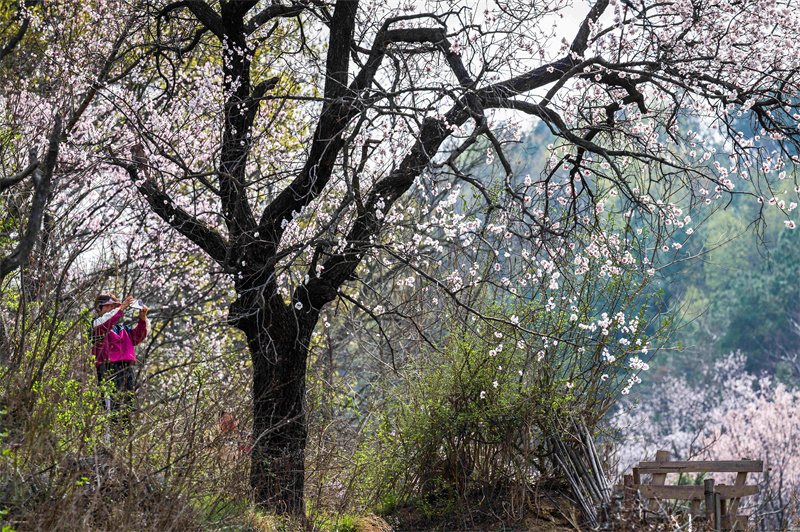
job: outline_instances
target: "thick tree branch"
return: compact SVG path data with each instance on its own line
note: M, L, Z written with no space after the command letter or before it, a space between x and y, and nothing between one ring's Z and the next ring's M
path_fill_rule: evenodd
M394 202L408 190L436 153L441 145L451 135L451 126L462 126L471 115L465 110L466 106L464 102L450 110L444 119L427 118L420 129L417 142L395 170L376 184L366 203L364 215L358 217L347 237L348 245L344 252L330 257L324 264L323 272L318 282L322 286L338 289L346 280L350 279L363 256L371 246L370 237L377 234L382 226L385 216L376 216L378 202L382 201L384 205L382 212L388 212ZM331 292L322 290L311 295L314 306L320 306L328 302L324 297Z
M193 50L201 41L202 37L205 33L209 31L207 27L200 27L194 34L190 42L184 47L177 50L177 54L181 55L185 54Z
M573 42L568 55L547 65L542 66L510 79L479 90L481 98L493 96L504 98L512 97L526 93L533 89L558 80L579 63L588 46L588 39L590 23L595 23L608 6L609 0L600 0L592 8L585 18Z
M588 39L591 32L591 25L596 23L597 21L607 8L609 4L609 0L598 0L592 7L587 15L582 22L578 32L571 45L570 51L578 56L583 56L588 46Z
M0 284L6 276L20 266L29 256L37 240L52 189L54 169L57 161L61 138L61 130L62 124L60 116L56 115L54 121L54 125L49 139L48 148L40 176L38 165L34 169L33 179L35 186L31 209L25 232L14 250L7 256L0 260Z
M19 28L17 32L9 41L0 51L0 61L12 53L17 44L21 41L29 26L29 19L27 16L23 21Z
M201 0L181 0L167 5L157 14L157 20L166 17L172 12L186 7L204 27L213 33L220 41L224 40L225 30L222 17L211 7Z
M229 246L225 238L215 230L207 226L192 216L182 208L175 206L171 198L157 187L152 179L140 180L138 172L140 167L140 163L131 163L115 158L111 161L116 165L126 170L137 189L145 198L153 211L168 224L201 248L223 268L227 268ZM135 160L140 158L134 155Z
M260 104L260 101L266 93L274 88L278 83L280 78L276 76L261 82L253 88L247 108L246 120L248 125L252 125L258 112Z
M416 178L430 162L446 138L450 136L451 128L461 126L480 109L490 107L506 107L504 95L523 93L556 81L581 61L569 56L549 65L543 66L503 84L496 84L467 95L450 110L444 120L427 119L423 124L416 144L394 172L376 184L365 206L363 215L358 216L347 238L348 247L343 253L332 256L324 265L324 272L319 280L311 282L308 287L310 299L315 309L321 307L342 283L349 279L369 246L369 238L380 230L382 218L375 216L375 208L380 198L387 212L393 203L409 189ZM384 25L384 32L377 37L371 56L353 83L352 89L364 90L374 77L389 42L430 42L441 47L447 57L450 53L443 30L436 28L386 30ZM316 196L315 189L308 186L311 180L300 181L298 177L265 211L262 223L280 223L283 218L279 214L298 210ZM449 64L462 83L472 83L460 60L448 57ZM295 186L305 191L305 195L292 192ZM336 145L332 143L326 147L332 150ZM576 140L587 143L576 136Z
M6 189L11 187L20 182L33 173L39 166L40 162L38 160L33 162L26 168L23 171L8 178L0 179L0 192L2 192Z
M327 101L332 102L337 98L341 98L346 93L350 59L350 48L353 38L358 4L358 0L337 0L331 27L326 62L326 77L324 91L324 96Z
M30 24L30 15L25 14L22 22L16 33L12 37L0 51L0 61L12 53L18 44L19 44L29 28ZM39 4L40 0L29 0L24 3L25 9L30 9Z
M228 0L222 2L223 13L229 13L237 17L242 17L251 9L257 5L259 0Z
M347 74L328 79L326 86L326 102L330 102L324 110L314 140L309 158L300 174L265 210L260 221L260 227L265 233L277 235L273 238L277 242L282 231L280 225L293 211L298 212L316 198L328 182L337 156L343 145L341 134L349 121L360 112L357 96L371 85L389 44L395 42L417 43L428 42L441 47L458 78L465 83L471 83L467 72L459 58L452 57L444 30L440 28L417 28L393 30L387 29L391 21L387 21L376 39L370 57L349 88L341 89ZM330 101L345 89L355 100L341 99ZM338 62L346 61L350 54L343 53ZM337 72L337 67L329 68L329 73ZM351 0L342 0L346 4Z
M325 89L325 103L307 161L297 178L272 201L263 212L259 225L261 231L270 235L276 246L283 231L282 224L290 216L292 211L298 211L304 206L309 204L324 188L330 179L337 156L343 145L342 133L347 123L357 112L353 105L346 103L344 97L348 90L347 82L350 56L349 52L353 34L358 3L356 0L337 0L329 42Z
M406 192L438 151L441 145L451 134L451 128L461 126L476 112L468 102L474 98L480 108L515 107L518 103L507 98L525 93L558 80L580 62L579 56L586 50L589 22L595 22L608 5L608 0L601 0L590 11L574 41L569 55L549 65L545 65L516 78L481 89L459 101L446 115L445 120L426 119L421 128L414 146L395 171L376 184L365 206L365 213L357 218L347 238L348 245L345 251L331 257L325 262L323 272L319 279L310 285L318 284L326 289L317 291L317 300L312 299L316 307L324 304L331 288L336 289L351 277L370 245L369 239L380 231L385 216L376 216L375 210L379 200L384 204L383 211L387 212L396 200ZM559 124L560 128L569 133L563 121L556 113L547 108L521 102L527 113L534 110L544 118ZM602 151L600 147L570 133L571 140L590 149ZM458 63L451 63L451 68L458 68Z
M393 20L387 20L376 37L369 57L353 83L352 90L357 91L364 90L372 84L376 73L384 58L388 47L392 43L403 42L410 43L429 42L437 45L446 39L446 34L444 28L414 28L391 30L387 28Z
M305 8L302 4L294 3L292 5L286 6L279 4L273 4L259 12L246 23L244 30L247 35L252 34L269 21L276 18L289 18L297 16L303 12Z

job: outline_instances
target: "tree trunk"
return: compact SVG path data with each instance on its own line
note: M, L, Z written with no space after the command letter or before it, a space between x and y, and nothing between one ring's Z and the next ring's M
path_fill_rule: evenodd
M279 296L273 296L269 316L257 308L248 314L254 318L238 323L247 336L253 367L253 437L250 480L256 504L272 511L299 516L305 516L304 497L304 466L307 431L305 410L306 366L309 342L318 312L296 312L281 301Z
M0 365L5 365L10 361L11 357L11 344L10 340L7 335L4 322L0 316Z

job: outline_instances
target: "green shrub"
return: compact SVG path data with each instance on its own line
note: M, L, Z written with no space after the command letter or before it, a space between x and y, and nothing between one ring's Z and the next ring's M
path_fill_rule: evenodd
M533 271L538 283L525 297L504 297L501 290L476 289L472 299L489 303L447 309L440 305L442 329L438 342L422 347L382 384L389 391L356 458L366 471L365 498L377 505L386 500L424 505L445 500L466 509L473 498L489 503L500 496L514 505L523 505L532 481L558 474L549 457L548 438L570 419L580 419L592 430L621 394L629 393L655 350L645 333L648 327L644 313L649 277L636 267L618 268L613 275L608 273L614 262L603 257L585 262L585 271L570 276L573 257L566 253L551 272ZM548 287L551 275L561 286L559 293ZM671 323L667 320L650 329L668 329Z

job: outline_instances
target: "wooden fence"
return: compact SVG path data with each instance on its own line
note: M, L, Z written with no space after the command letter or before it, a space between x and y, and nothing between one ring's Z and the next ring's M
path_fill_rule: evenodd
M691 500L689 513L693 516L698 514L701 503L705 501L705 514L716 530L746 531L748 524L748 516L737 514L742 497L757 495L760 489L755 485L746 485L748 472L763 472L763 462L744 459L736 461L670 461L670 451L658 450L655 462L640 462L638 467L633 468L633 474L624 476L625 487L638 492L642 497L650 499L649 510L657 510L662 499ZM734 485L716 484L713 478L704 479L704 485L665 485L667 474L674 473L725 473L730 472L737 474ZM641 475L652 474L652 480L648 485L641 482Z

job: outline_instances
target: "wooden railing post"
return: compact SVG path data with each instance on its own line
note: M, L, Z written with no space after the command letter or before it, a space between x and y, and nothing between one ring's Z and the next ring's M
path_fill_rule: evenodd
M625 508L630 508L632 504L633 498L633 491L634 479L633 475L624 474L623 479L623 498Z
M666 479L666 473L653 473L651 485L656 486L664 486ZM669 462L670 458L670 451L664 450L657 450L655 462ZM656 498L652 498L649 503L648 509L652 511L658 511L660 500Z
M714 519L714 515L716 503L715 502L715 487L714 489L715 479L705 479L704 482L704 491L706 507L706 516L709 522L712 522L712 519Z
M731 517L731 526L734 527L734 521L737 515L740 502L741 498L734 498L731 502L728 513ZM739 471L737 475L734 485L739 486L747 485L746 484L748 473ZM748 460L748 458L744 457L740 460Z

